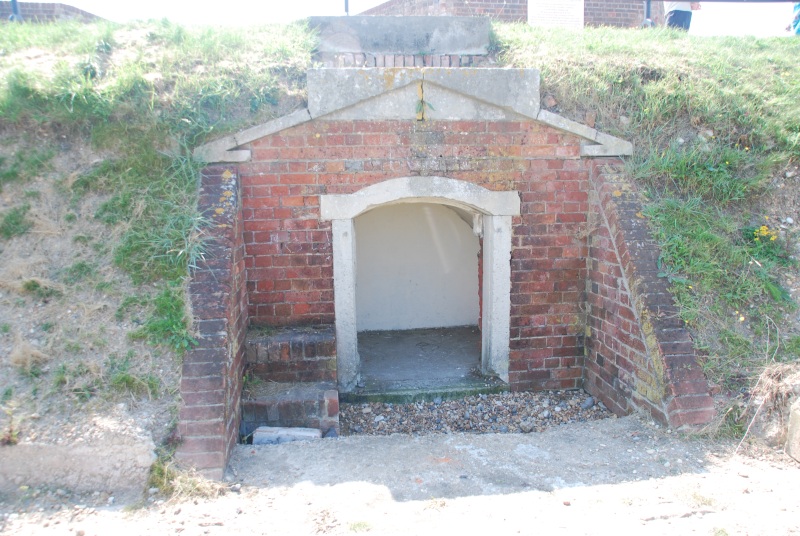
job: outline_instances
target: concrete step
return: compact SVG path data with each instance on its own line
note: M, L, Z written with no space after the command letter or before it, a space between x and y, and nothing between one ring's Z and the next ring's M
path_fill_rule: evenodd
M241 442L248 443L252 441L252 435L257 428L265 426L272 427L311 428L319 430L323 435L330 434L332 428L338 435L339 429L339 401L338 392L332 383L286 383L255 381L250 380L243 390L242 401L242 416L240 428Z
M364 386L348 393L340 393L340 401L346 403L382 402L395 403L429 402L437 399L448 400L461 398L472 395L496 393L508 391L508 384L495 377L474 376L467 378L440 378L429 380L404 380L390 381L365 379Z

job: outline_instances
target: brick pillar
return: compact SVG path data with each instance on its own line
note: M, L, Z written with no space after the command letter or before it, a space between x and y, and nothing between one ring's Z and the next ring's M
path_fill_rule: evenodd
M181 387L182 405L179 416L178 432L181 441L175 457L181 465L194 468L210 478L222 478L232 448L238 436L245 333L248 321L243 253L242 215L238 171L235 166L209 166L202 171L198 209L209 222L207 229L208 237L205 257L198 265L189 284L189 299L193 313L195 336L199 343L185 354L183 361Z

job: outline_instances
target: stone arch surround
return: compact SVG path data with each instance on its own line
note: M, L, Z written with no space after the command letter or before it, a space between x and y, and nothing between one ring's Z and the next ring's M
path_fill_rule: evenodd
M358 381L359 361L358 353L355 292L356 282L355 228L354 218L372 209L397 203L426 202L452 206L466 211L473 216L473 229L483 237L484 243L482 284L484 309L482 332L482 369L484 373L497 375L508 383L511 285L510 274L512 217L520 215L520 199L517 191L494 192L473 184L444 177L407 177L388 180L362 189L351 194L323 195L320 199L321 218L332 222L332 235L338 378L340 390L347 392L353 389Z

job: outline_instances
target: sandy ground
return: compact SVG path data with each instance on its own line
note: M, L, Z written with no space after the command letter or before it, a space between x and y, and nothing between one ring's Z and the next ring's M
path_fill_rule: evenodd
M253 534L475 534L486 531L493 534L597 534L612 530L618 534L648 534L769 535L800 534L800 465L777 450L734 454L734 445L706 442L667 432L636 416L563 426L534 434L461 434L383 437L361 436L270 446L238 445L230 464L229 491L216 499L154 500L143 508L91 508L81 505L66 505L58 511L38 511L18 505L0 516L0 532L11 535L40 534L98 535L111 533L205 535L238 533Z

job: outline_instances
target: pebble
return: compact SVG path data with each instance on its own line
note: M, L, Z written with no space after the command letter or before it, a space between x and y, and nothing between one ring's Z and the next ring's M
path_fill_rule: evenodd
M583 402L580 406L582 410L587 410L593 407L595 403L594 398L590 396Z
M610 418L612 414L595 402L586 409L587 394L581 390L562 391L506 393L470 396L461 399L405 404L391 404L379 402L360 404L340 404L340 419L341 435L388 435L396 433L414 434L466 432L481 433L528 433L563 424Z
M793 218L789 217L786 217L784 221L788 224L790 225L794 223L794 222Z

